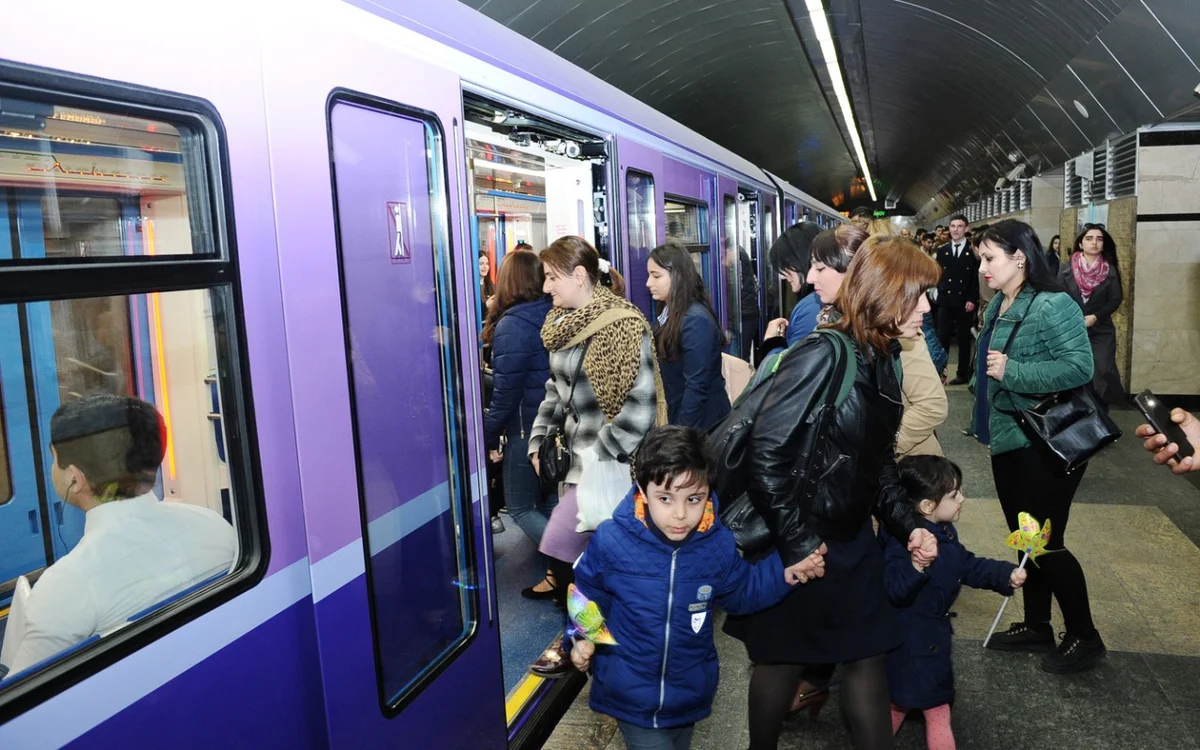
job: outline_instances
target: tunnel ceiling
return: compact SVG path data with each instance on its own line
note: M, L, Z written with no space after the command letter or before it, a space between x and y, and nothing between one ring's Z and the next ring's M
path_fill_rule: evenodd
M845 190L857 173L843 137L830 111L782 0L584 0L462 0L467 4L707 137L824 200Z
M1196 0L825 0L878 191L930 218L991 192L996 181L1019 164L1028 164L1027 176L1059 165L1114 136L1166 120L1197 103L1192 92L1200 80L1200 2ZM818 78L824 66L810 63L801 39L811 45L812 32L803 0L488 0L462 1L719 143L825 200L844 190L857 172Z

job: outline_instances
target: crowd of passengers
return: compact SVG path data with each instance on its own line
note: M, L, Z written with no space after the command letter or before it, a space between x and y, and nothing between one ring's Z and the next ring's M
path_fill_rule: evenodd
M503 258L482 335L489 348L494 390L483 423L492 462L501 462L508 514L544 555L546 575L522 595L564 605L570 584L600 606L618 645L593 645L570 628L529 667L550 679L577 669L592 673L591 708L616 718L629 748L688 748L694 723L709 714L718 679L712 610L725 609L724 631L744 643L753 666L748 699L751 748L775 748L784 723L824 706L835 669L855 748L887 748L909 712L923 711L930 748L953 748L950 610L962 584L1024 597L1023 619L991 637L990 649L1042 652L1042 669L1061 674L1090 669L1106 652L1093 623L1083 568L1063 541L1071 504L1085 469L1065 474L1034 449L1013 415L1039 395L1092 382L1110 404L1124 398L1116 375L1113 315L1122 298L1114 241L1103 226L1087 225L1065 262L1058 257L1059 237L1046 250L1030 226L1011 219L971 230L962 215L933 230L894 233L888 223L857 219L826 231L809 221L789 227L770 249L770 264L800 298L788 317L766 322L764 339L737 349L749 363L725 353L729 342L687 248L672 241L652 250L645 269L656 312L649 321L622 295L623 281L584 239L565 236L538 253L528 246ZM1020 510L1051 522L1050 552L1029 568L971 555L954 529L963 504L962 472L943 453L935 432L947 420L946 386L969 385L975 405L967 433L989 447L997 494L1011 529ZM742 550L722 517L714 486L729 486L712 452L732 428L748 430L738 483L771 536L766 551ZM852 354L852 384L822 419L837 361L832 337L842 337ZM634 482L622 500L604 486L588 487L591 468L615 461ZM571 454L569 472L543 477L539 461L549 439ZM1164 463L1177 448L1148 430L1146 446ZM756 411L743 417L739 395L753 374ZM613 504L598 527L585 522L607 491ZM1066 632L1056 641L1051 623L1051 600L1060 605ZM957 347L956 370L950 378L947 351ZM1176 420L1195 430L1194 419L1179 411Z

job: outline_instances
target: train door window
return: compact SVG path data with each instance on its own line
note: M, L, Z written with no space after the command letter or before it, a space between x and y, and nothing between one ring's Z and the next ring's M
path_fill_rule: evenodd
M651 297L645 285L648 275L646 265L651 251L657 246L656 227L657 219L656 215L657 203L655 192L655 181L652 175L633 169L626 169L626 213L629 230L629 254L631 267L629 271L627 288L630 299L650 319L654 315Z
M758 263L762 250L761 244L762 238L759 195L756 190L742 189L738 206L739 256L741 268L739 281L741 306L740 327L738 332L739 356L750 360L752 346L760 338L760 329Z
M770 250L778 236L774 207L772 204L766 204L763 211L764 239L759 257L758 266L764 315L763 319L764 323L780 317L780 286L777 272L772 268L769 258Z
M740 303L742 264L737 261L741 254L739 236L737 201L733 196L725 195L723 199L723 260L726 269L725 280L725 328L728 341L726 351L739 357L741 353L741 344L738 334L741 327L741 307Z
M6 70L0 68L0 272L0 395L6 504L0 504L0 606L8 606L0 654L0 720L18 697L87 664L98 651L125 653L145 642L147 625L168 620L180 625L225 600L265 566L265 523L257 496L244 369L239 359L241 306L220 192L221 135L216 115L204 104L166 94L88 82L86 90L68 93L43 90L35 78L22 85L4 83ZM213 386L225 408L222 421L211 420Z
M461 415L463 400L454 308L443 136L439 123L426 115L347 94L336 97L329 113L338 249L347 338L347 360L352 388L352 415L366 560L366 572L381 706L389 714L414 695L473 637L478 612L469 526L470 490ZM385 155L364 160L378 142L391 144ZM377 231L385 220L388 233Z
M664 201L664 208L667 230L667 241L673 240L684 245L691 255L693 262L705 285L711 292L712 274L708 225L708 208L707 204L669 196Z

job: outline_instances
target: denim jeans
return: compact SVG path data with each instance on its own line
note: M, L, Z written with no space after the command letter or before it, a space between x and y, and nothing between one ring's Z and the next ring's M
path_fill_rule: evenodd
M664 729L647 728L634 725L626 721L618 720L618 724L626 745L627 750L690 750L694 724L674 728Z
M527 454L529 437L521 437L520 430L510 427L506 432L507 439L503 461L503 481L506 505L511 518L537 547L540 543L552 509L557 505L558 499L556 494L542 495L538 477Z

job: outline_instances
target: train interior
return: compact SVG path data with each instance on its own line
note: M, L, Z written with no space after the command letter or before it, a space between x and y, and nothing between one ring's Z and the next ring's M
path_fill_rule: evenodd
M13 303L0 305L0 627L4 634L1 665L21 638L21 602L43 571L77 544L84 531L84 513L55 493L49 444L51 414L62 404L92 394L135 395L155 405L166 419L167 451L153 491L160 500L198 505L219 513L236 526L227 465L218 378L217 342L224 325L218 296L203 290L177 291ZM196 134L170 123L8 98L0 99L0 258L38 262L67 258L105 259L132 256L190 255L203 252L192 245L194 233L207 231L207 218L189 206L189 181L205 179L195 160Z

